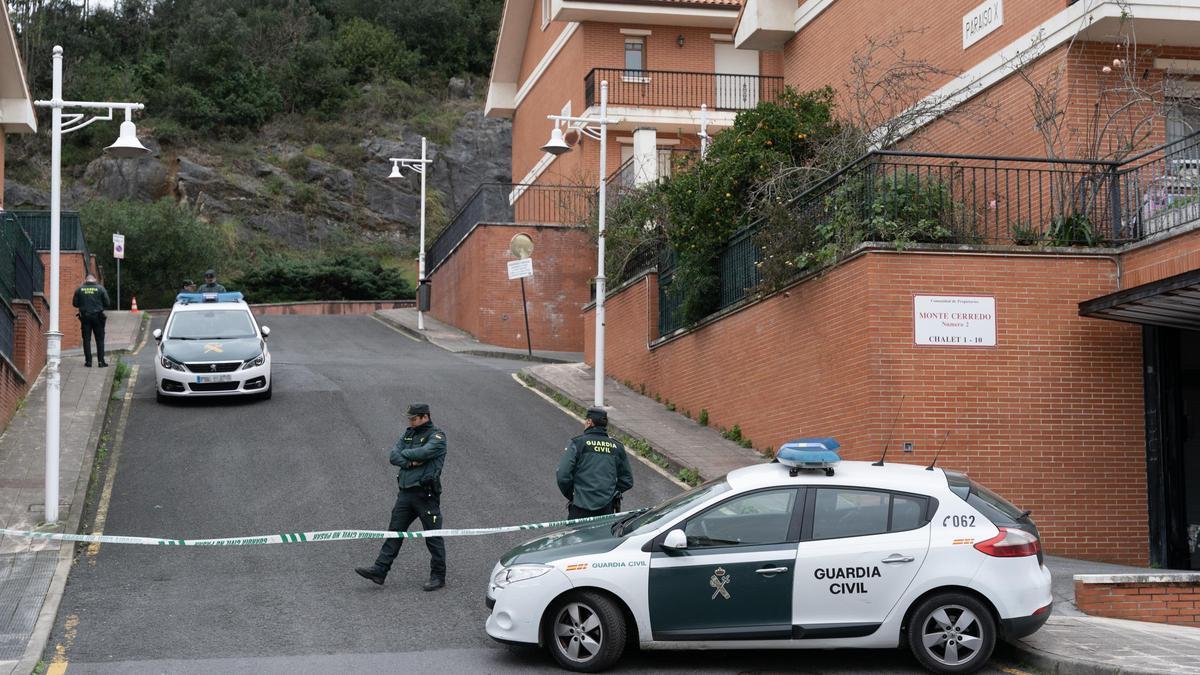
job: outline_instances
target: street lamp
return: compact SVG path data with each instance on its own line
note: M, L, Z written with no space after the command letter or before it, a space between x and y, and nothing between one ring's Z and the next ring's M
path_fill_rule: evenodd
M53 51L53 74L52 99L35 101L36 106L50 108L52 117L51 179L50 268L50 324L47 334L47 415L46 422L45 523L52 524L58 520L61 380L60 366L62 334L59 329L61 186L61 135L83 128L94 122L112 120L114 110L124 110L125 118L120 127L120 135L116 142L105 149L112 157L129 158L141 156L149 152L137 139L135 126L131 118L133 110L142 110L145 105L137 103L64 101L62 97L62 46L54 46ZM77 108L106 110L106 114L66 113L64 126L64 108Z
M712 137L708 134L707 129L708 122L707 107L706 103L700 106L699 136L701 143L700 155L702 159L705 157L709 143Z
M605 281L606 178L607 174L607 125L617 123L619 119L608 119L607 114L608 84L605 79L601 85L599 118L572 117L561 115L547 115L555 123L550 139L541 149L557 157L571 150L564 139L562 125L566 123L569 128L600 142L600 152L598 214L598 271L596 280L595 361L594 405L602 408L604 404L604 377Z
M420 203L420 243L418 261L418 330L424 330L423 313L421 309L421 295L427 282L425 278L425 240L426 218L426 165L433 161L427 158L427 138L421 137L421 155L420 159L412 158L390 158L392 165L392 171L387 178L396 179L403 177L403 169L411 169L420 175L421 192Z

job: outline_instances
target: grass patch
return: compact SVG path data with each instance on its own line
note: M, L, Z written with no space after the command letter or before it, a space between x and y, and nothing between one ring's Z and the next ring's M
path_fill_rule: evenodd
M684 468L679 470L676 476L679 480L687 484L692 487L699 485L703 480L697 469L691 468Z
M708 426L709 420L709 414L706 408L702 408L700 412L697 421L701 426Z

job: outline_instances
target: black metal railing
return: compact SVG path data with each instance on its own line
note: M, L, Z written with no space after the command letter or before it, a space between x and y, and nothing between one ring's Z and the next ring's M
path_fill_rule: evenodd
M1102 246L1126 244L1200 222L1200 132L1118 162L885 151L872 152L812 186L787 205L784 224L798 241L819 242L823 248L817 260L834 260L852 252L860 243L951 243L981 245ZM710 305L715 312L742 300L762 282L764 265L780 264L770 256L788 257L791 252L778 250L779 223L757 220L734 234L715 258L719 294ZM688 323L680 311L681 294L670 287L674 274L669 257L660 259L660 334L666 334ZM805 268L789 258L797 272Z
M0 212L0 294L8 303L13 299L31 299L33 295L43 291L45 280L44 267L31 239L14 212Z
M527 184L482 184L472 195L428 248L426 263L427 274L432 273L479 224L583 225L588 222L594 207L596 191L595 187Z
M612 105L699 109L702 104L714 110L743 110L755 107L761 101L774 101L784 90L783 77L752 75L650 70L631 70L616 68L593 68L585 77L585 106L590 107L599 103L601 82L608 81L608 103Z

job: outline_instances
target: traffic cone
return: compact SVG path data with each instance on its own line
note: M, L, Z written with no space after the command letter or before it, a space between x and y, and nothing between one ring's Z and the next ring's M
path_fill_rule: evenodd
M132 299L130 313L138 313L139 311L136 299L136 295Z

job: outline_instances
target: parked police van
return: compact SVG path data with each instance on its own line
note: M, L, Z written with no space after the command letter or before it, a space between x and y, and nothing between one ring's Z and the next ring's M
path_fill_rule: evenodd
M802 439L783 446L776 462L739 469L642 512L551 533L510 550L496 565L486 593L491 611L485 629L496 641L544 645L563 668L591 673L615 664L630 640L644 648L757 649L798 648L909 648L926 669L941 673L971 673L986 665L998 637L1023 637L1039 629L1051 614L1051 574L1043 563L1038 531L1028 514L961 474L929 466L839 461L834 439Z

